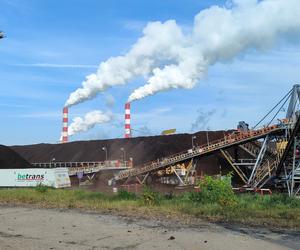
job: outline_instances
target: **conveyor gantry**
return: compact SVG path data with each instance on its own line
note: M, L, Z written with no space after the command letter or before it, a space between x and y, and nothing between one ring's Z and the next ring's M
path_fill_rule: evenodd
M97 172L105 170L124 170L132 168L132 161L123 161L115 160L113 161L91 162L47 162L35 163L31 163L32 166L38 168L57 168L64 167L68 168L69 174L69 176L73 176L79 174L77 173L90 174L97 173Z
M238 134L233 134L222 139L214 142L210 142L210 144L193 148L183 152L163 158L163 159L148 163L136 168L128 170L122 171L111 180L114 181L123 180L132 177L146 174L157 171L166 167L172 165L197 157L204 156L215 152L219 150L242 144L263 138L268 135L277 134L284 131L289 122L288 120L283 120L281 124L269 126L267 127L255 130L251 130L246 132L241 132Z

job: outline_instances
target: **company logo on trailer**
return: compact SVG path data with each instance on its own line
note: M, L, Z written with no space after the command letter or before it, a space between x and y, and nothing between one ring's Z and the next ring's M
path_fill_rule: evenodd
M22 174L18 173L17 176L17 180L20 181L39 181L44 180L44 174L38 175L26 174Z

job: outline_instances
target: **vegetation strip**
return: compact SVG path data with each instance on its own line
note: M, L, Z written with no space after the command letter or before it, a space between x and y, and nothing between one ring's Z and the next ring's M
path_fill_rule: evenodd
M300 200L280 194L276 194L269 196L265 196L250 194L237 195L232 192L224 182L207 177L200 187L202 192L187 192L181 195L175 196L171 194L165 195L155 192L146 187L143 192L139 195L125 191L120 191L115 195L107 195L99 192L95 192L80 190L71 190L55 189L44 187L22 189L12 188L0 190L0 204L12 204L16 205L29 204L44 208L61 208L65 209L72 208L113 213L132 216L151 217L160 217L192 221L197 218L204 219L213 222L220 222L239 223L254 226L262 226L271 228L290 229L300 229Z

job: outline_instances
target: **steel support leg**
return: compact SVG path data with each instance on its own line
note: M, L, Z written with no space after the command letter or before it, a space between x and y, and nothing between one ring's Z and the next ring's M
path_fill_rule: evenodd
M292 172L291 177L291 193L292 197L294 195L293 190L294 192L294 187L295 183L294 180L296 165L296 158L297 142L297 137L295 137L294 140L293 156Z
M188 165L186 169L187 169L185 179L184 177L184 182L185 184L189 183L190 185L189 180L189 176L191 172L191 171L195 169L194 158L192 158Z
M227 152L221 149L222 150L220 150L222 154L227 161L236 172L244 183L246 184L247 182L247 178L239 167L234 165Z
M300 191L300 184L297 189L294 193L295 197Z
M144 177L141 184L144 184L146 180L150 173L149 171Z
M264 157L266 150L269 139L269 138L268 134L265 138L258 156L255 164L253 168L252 172L248 181L248 184L250 184L253 180L255 176L257 169L260 165Z
M178 174L175 168L173 167L171 167L173 170L175 174L178 178L181 184L181 185L185 185L185 183L184 182Z
M287 173L286 167L285 163L284 166L285 178L288 191L289 196L291 196L290 183L289 178L288 180L289 177Z
M90 177L88 174L87 176L90 181L95 177L95 173Z

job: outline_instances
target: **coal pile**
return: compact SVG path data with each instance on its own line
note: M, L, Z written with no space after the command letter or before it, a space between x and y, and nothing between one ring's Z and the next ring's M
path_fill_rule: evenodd
M40 144L20 146L12 146L11 148L21 155L25 159L31 163L43 162L47 163L51 161L60 162L104 161L106 158L105 151L101 148L106 147L108 155L108 160L121 160L124 156L120 148L124 148L126 161L132 158L134 167L139 167L143 164L149 162L187 150L192 147L192 137L197 136L193 141L194 146L207 145L207 138L210 143L225 137L224 135L232 133L232 131L202 131L194 134L179 134L164 136L159 136L139 137L127 139L94 140L90 141L79 141L62 144ZM233 170L219 152L193 160L196 165L197 175L205 175L225 174ZM113 174L109 172L102 172L97 174L96 179L88 189L104 192L112 192L112 188L107 185L109 179L113 178ZM166 189L165 185L157 185L156 188L162 191L169 191L174 189L171 186ZM72 186L78 186L80 181L75 177L71 177ZM238 147L230 149L232 156L234 156Z
M200 132L193 134L179 134L164 136L157 136L139 137L128 139L93 140L91 141L79 141L62 144L40 144L20 146L14 146L10 147L31 163L36 162L50 162L54 157L56 162L95 161L105 161L105 151L102 150L103 147L107 148L108 156L108 160L122 159L124 157L123 152L119 149L124 148L126 160L133 157L134 165L138 165L189 149L192 147L192 135L197 137L194 141L194 146L206 144L208 135L209 140L213 141L224 137L224 131L211 131L206 134L206 132Z
M197 136L194 140L194 146L207 144L207 137L210 142L223 138L225 134L231 133L231 131L202 131L194 134L179 134L164 136L159 136L137 137L129 139L91 140L93 141L79 141L62 144L40 144L20 146L16 146L10 147L31 163L56 161L57 162L72 162L95 161L105 161L105 151L102 150L103 147L107 148L108 160L122 159L124 157L123 152L119 149L124 148L126 160L133 159L133 165L136 167L140 165L151 161L187 150L192 147L192 137ZM197 163L197 169L208 174L214 174L219 172L220 158L216 155L204 157Z
M29 168L31 167L30 163L23 158L13 150L8 147L1 145L0 146L0 169L22 168Z

